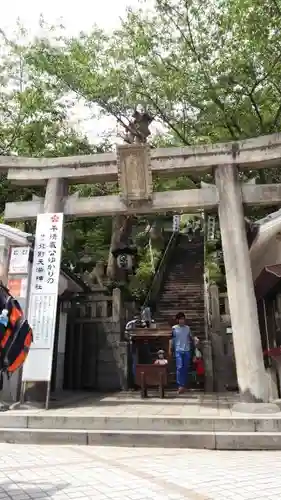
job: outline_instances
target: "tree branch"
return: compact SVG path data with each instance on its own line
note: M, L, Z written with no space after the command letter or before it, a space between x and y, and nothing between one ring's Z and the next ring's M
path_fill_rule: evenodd
M271 129L273 132L276 127L277 127L279 119L280 119L281 115L281 104L280 104L275 115L275 117L273 123L271 127Z
M156 101L152 98L150 94L139 91L140 95L141 95L147 99L149 99L153 106L157 111L159 115L163 120L166 124L179 138L185 145L190 145L190 144L185 138L171 122L170 120L164 112L159 106ZM141 74L139 70L136 65L136 70L140 79L142 83L143 88L147 88Z
M261 114L258 106L253 96L253 92L251 92L248 97L249 97L250 100L253 108L255 111L260 123L260 129L263 134L264 131L264 125L263 118Z
M200 65L204 77L206 82L211 90L212 90L211 97L213 101L223 113L226 127L228 129L231 136L234 140L238 139L233 129L234 126L240 135L242 135L242 131L236 120L232 116L232 124L229 122L224 103L217 97L216 91L210 77L206 71L205 65L203 64L202 59L196 48L195 42L194 41L188 12L186 12L186 18L189 35L190 39L187 38L185 34L181 28L175 20L175 15L173 15L173 10L178 16L181 15L177 10L175 6L167 8L171 11L171 14L167 13L169 19L174 25L181 35L183 39L191 50Z
M279 5L278 6L278 1L276 0L272 0L272 2L274 5L274 7L277 13L277 15L281 16L281 9Z

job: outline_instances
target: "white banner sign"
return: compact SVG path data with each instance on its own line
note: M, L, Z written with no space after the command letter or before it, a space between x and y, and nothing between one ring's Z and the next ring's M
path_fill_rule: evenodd
M53 350L56 320L57 304L59 282L63 232L63 214L38 214L37 221L34 254L31 282L28 315L28 319L33 330L34 340L23 369L23 381L49 381L51 377Z
M29 257L30 247L26 246L28 247L12 247L11 250L10 260L9 267L9 274L28 274L29 266Z
M173 232L179 232L180 228L180 215L174 215L173 218Z

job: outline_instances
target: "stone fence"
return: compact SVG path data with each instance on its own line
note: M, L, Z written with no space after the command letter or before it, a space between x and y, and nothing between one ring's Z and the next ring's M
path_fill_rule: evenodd
M210 321L210 332L209 332L212 345L213 365L214 389L219 392L222 392L226 390L236 389L237 385L237 380L235 362L234 349L232 336L231 323L229 308L229 303L227 293L220 293L217 285L213 284L209 286Z

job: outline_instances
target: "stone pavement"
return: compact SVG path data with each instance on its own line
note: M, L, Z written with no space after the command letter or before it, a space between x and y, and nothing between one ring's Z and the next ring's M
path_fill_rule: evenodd
M121 392L110 395L104 394L74 393L59 395L55 401L51 401L50 408L47 413L44 409L22 409L10 411L8 415L31 415L44 416L48 415L61 416L89 416L110 416L127 417L169 416L186 417L196 417L205 416L230 418L232 415L232 405L240 399L237 393L212 394L208 394L197 392L191 392L178 396L175 391L171 391L167 392L163 400L160 399L157 392L150 391L148 399L141 399L139 392Z
M150 449L87 447L22 445L0 444L1 467L0 472L0 500L22 500L51 498L57 500L231 500L281 500L281 452L237 452L170 449Z

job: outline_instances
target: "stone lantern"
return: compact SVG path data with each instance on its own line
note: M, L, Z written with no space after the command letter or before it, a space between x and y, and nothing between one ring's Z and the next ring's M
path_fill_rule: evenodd
M125 275L134 274L136 265L137 253L137 249L134 247L126 247L122 248L118 248L112 251L112 254L116 261L118 269L119 269L127 274Z

